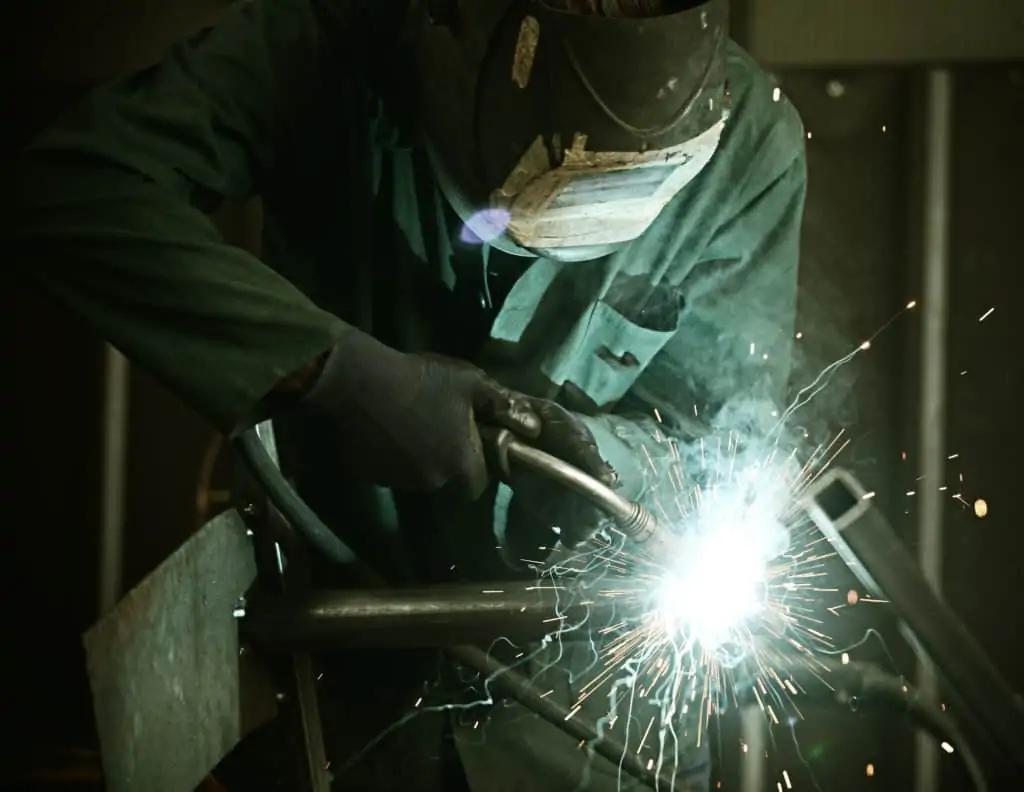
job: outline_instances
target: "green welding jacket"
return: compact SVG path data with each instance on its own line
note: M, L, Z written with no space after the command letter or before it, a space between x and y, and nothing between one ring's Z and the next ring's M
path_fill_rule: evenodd
M237 4L220 26L177 46L156 66L90 93L33 143L17 163L16 207L10 227L16 265L227 434L247 425L272 385L331 347L348 324L358 326L397 348L465 354L516 389L557 399L585 417L631 498L642 495L641 461L659 418L712 416L736 396L778 402L786 393L795 310L799 238L806 180L802 125L795 110L740 47L730 46L728 72L732 109L719 148L702 173L671 201L647 233L612 255L588 263L524 260L460 237L459 222L443 198L400 110L394 75L400 56L394 2L278 0ZM434 518L433 567L480 579L504 574L498 553L509 495L505 488L459 515L353 481L345 498L323 469L320 491L306 496L365 555L414 568L422 547L409 548L404 522ZM495 717L490 739L461 723L459 746L473 789L573 789L581 779L583 754L568 737L542 722L524 731L521 712L509 706ZM207 215L220 199L258 195L264 203L263 261L224 243ZM579 678L568 672L552 685L566 701L578 695ZM617 768L595 769L589 789L615 788ZM507 774L493 772L495 755L510 756ZM479 343L465 344L472 323L481 326ZM481 508L494 533L478 527ZM529 768L515 752L530 750Z

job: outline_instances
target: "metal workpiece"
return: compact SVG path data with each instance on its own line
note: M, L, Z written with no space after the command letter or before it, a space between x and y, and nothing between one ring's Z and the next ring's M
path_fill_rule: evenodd
M499 468L507 478L511 475L512 462L516 463L563 484L568 488L587 498L617 524L619 530L646 551L661 551L668 540L661 541L656 520L645 507L622 496L609 487L576 467L521 440L507 429L484 433L496 453Z
M447 647L447 656L482 673L496 691L504 693L571 736L590 741L595 752L617 763L625 773L652 788L685 790L662 773L655 776L633 752L626 752L606 736L600 740L595 726L546 697L532 682L473 644L469 638L465 644ZM496 615L527 625L545 635L557 629L565 630L573 608L554 608L553 591L523 583L508 591L475 586L461 592L460 606L452 616L453 623L461 621L460 630L486 622L488 632L493 633ZM339 562L357 561L354 554L332 533L286 483L257 434L252 430L245 433L239 447L257 481L266 489L268 498L293 527L329 558ZM349 629L339 630L337 622L331 623L331 608L307 608L306 618L294 611L289 612L287 600L261 603L255 600L240 625L256 642L265 637L271 644L310 640L310 635L332 635L336 641L344 632L353 641L358 633ZM414 635L424 628L433 636L426 645L446 645L438 642L437 609L429 604L439 593L433 588L425 602L404 611L395 599L403 593L395 589L371 594L378 603L388 602L387 628L375 626L372 632L375 645L394 645L400 634ZM309 606L322 595L304 591L292 604L305 602ZM510 445L507 440L491 448L502 452L507 473ZM590 610L590 622L601 627L611 622ZM384 580L377 572L362 566L367 579ZM296 788L318 789L323 777ZM306 759L312 759L321 746L307 746ZM349 616L368 613L365 606L346 611ZM370 608L368 625L374 623L377 613ZM545 612L558 621L545 623ZM531 597L525 602L515 599L520 595ZM395 609L402 611L402 617L395 618ZM482 592L501 590L501 595ZM506 598L484 600L484 596Z
M916 645L933 663L991 742L1017 767L1024 767L1024 708L1019 697L968 630L934 591L921 568L886 519L854 477L839 468L827 472L809 487L803 497L803 509L872 596L887 600L911 633Z
M492 637L499 628L507 637L522 628L524 640L562 629L578 613L598 628L629 616L625 612L601 612L578 596L568 600L559 589L525 582L450 586L425 590L379 590L344 592L277 592L286 598L263 602L253 598L240 625L253 640L268 646L288 645L296 658L298 645L326 641L384 646L444 646L448 657L479 672L494 692L509 697L578 740L586 740L595 752L618 764L623 771L653 789L681 788L663 772L605 734L598 740L595 725L547 696L527 678L478 647L480 628ZM898 711L910 711L935 733L955 734L946 718L923 705L901 680L881 673L804 655L787 662L778 657L779 672L797 679L807 673L811 684L830 666L833 685L803 686L851 706L855 701L896 703ZM838 505L825 490L840 474L834 471L815 482L802 505L849 563L854 555L842 552L842 535L863 512L851 510L866 503L855 481L845 473L843 481L852 487ZM307 509L296 508L297 495L278 485L282 477L258 440L241 447L258 479L266 486L270 499L304 536L326 534L327 528ZM530 447L507 437L489 448L503 455L499 462L507 475L511 459L539 465L578 491L595 492L616 511L623 507L585 476L547 455L529 453ZM964 740L955 735L956 744L980 790L988 789L972 752ZM297 731L319 743L315 708L308 708L309 717ZM308 767L315 767L320 745L305 750ZM352 558L351 551L342 545L335 557ZM260 576L275 577L265 562ZM865 572L866 563L853 571ZM371 570L369 577L381 580ZM607 602L608 609L619 603Z
M690 786L674 778L670 768L661 766L636 750L629 750L612 734L605 730L599 730L596 724L580 712L570 711L550 698L524 675L500 662L481 649L473 646L460 646L449 649L449 656L486 676L489 686L517 702L570 736L588 743L592 750L650 789L669 790L676 792L689 792Z
M834 658L785 651L772 659L778 674L797 683L803 692L801 702L881 709L909 716L913 722L937 740L949 740L955 743L975 782L984 778L975 757L949 717L937 708L923 706L916 691L901 678L889 674L873 664L846 663ZM570 711L543 692L520 672L506 666L477 647L463 646L449 649L450 657L486 675L489 687L520 704L575 738L588 743L595 753L605 758L650 789L686 792L690 788L684 781L674 778L671 767L661 765L642 750L629 750L612 731L604 730L599 739L596 724L576 709ZM755 683L736 691L737 704L752 706L752 718L767 720Z
M241 625L242 633L252 642L275 647L343 647L347 646L442 647L474 642L485 643L501 638L524 642L539 640L561 630L563 640L587 639L591 633L625 618L623 605L609 598L583 599L569 588L522 582L494 582L490 583L458 584L411 589L333 590L314 591L297 598L274 598L250 603Z

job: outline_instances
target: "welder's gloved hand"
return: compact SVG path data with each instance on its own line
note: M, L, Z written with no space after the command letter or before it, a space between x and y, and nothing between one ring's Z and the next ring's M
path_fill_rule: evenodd
M362 476L382 485L418 492L452 488L475 500L485 491L490 480L477 422L507 428L526 438L537 438L541 431L541 419L531 411L527 400L487 377L481 370L461 361L398 352L362 332L350 330L329 355L315 384L302 400L302 408L325 417L339 433L341 457L349 474Z
M542 560L546 554L542 548L551 548L558 542L571 549L594 535L604 514L586 498L569 489L565 484L517 465L512 462L510 483L513 494L508 510L503 550L506 560L514 566L522 566L532 560ZM530 412L540 417L540 432L531 443L536 447L563 460L611 487L618 485L617 473L602 458L593 435L579 418L553 401L521 396L525 399Z

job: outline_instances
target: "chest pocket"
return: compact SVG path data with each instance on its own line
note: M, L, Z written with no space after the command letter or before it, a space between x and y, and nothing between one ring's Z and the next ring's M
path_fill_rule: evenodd
M582 392L599 408L606 408L618 401L627 393L657 354L661 351L674 334L678 315L670 325L659 323L664 329L649 329L630 320L606 302L601 301L593 304L581 317L572 329L557 353L549 356L541 366L551 381L559 385L570 383Z

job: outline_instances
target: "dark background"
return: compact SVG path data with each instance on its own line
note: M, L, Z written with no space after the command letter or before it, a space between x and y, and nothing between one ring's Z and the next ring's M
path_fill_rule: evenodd
M1024 61L1024 4L1013 0L863 1L748 0L734 4L735 36L771 69L806 121L810 176L802 270L801 323L807 352L803 378L872 334L920 292L918 248L924 68L948 62L954 73L953 209L951 219L948 424L951 484L962 471L964 499L985 498L991 513L983 520L950 498L944 518L944 595L1018 689L1024 689L1020 576L1024 545L1013 503L1024 431L1018 414L1024 391L1019 231L1024 227ZM3 535L3 672L0 695L4 755L74 775L68 752L96 747L78 634L96 618L102 344L88 328L17 281L2 290L8 430L4 447L7 525ZM84 86L152 62L170 39L213 21L225 3L218 0L44 0L4 4L4 151L19 144ZM220 441L204 423L142 373L132 370L124 585L134 585L217 508L217 474L204 476ZM911 547L916 538L915 484L920 314L908 313L897 319L815 404L813 419L848 431L854 442L842 457L878 498ZM884 721L817 713L796 731L821 790L910 789L912 767L910 731ZM787 732L777 734L769 788L789 769L796 788L813 788ZM256 206L228 207L222 220L228 238L253 248ZM734 788L738 746L725 740L723 788ZM959 776L949 770L944 786L961 789ZM996 311L982 324L977 318L994 305Z

